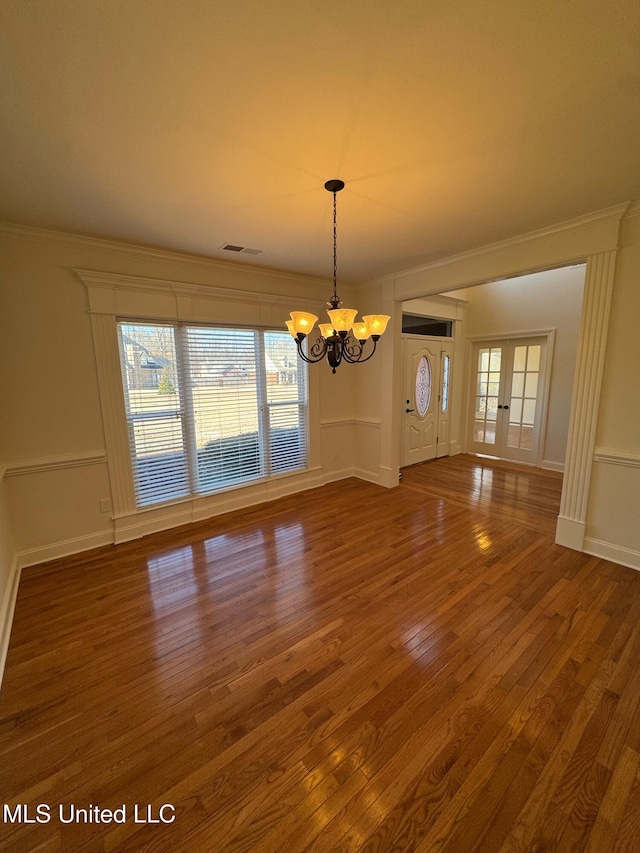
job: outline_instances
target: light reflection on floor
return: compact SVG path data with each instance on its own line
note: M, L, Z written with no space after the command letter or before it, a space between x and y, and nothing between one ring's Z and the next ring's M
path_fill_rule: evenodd
M492 545L492 541L488 533L482 528L476 527L474 531L474 536L477 544L481 551L485 553L491 549Z
M193 597L197 592L197 586L194 575L194 566L193 547L189 545L147 558L147 567L150 593L154 610L169 608L180 602Z
M175 619L170 623L178 630L181 623L187 621L202 634L203 629L209 632L219 624L228 624L230 606L234 604L228 593L248 599L256 583L264 584L256 616L275 616L289 619L292 607L305 607L312 582L308 572L314 568L306 564L305 529L299 521L289 523L269 525L262 529L219 534L200 543L170 550L147 558L147 572L151 602L155 612L161 612L165 620L175 609ZM166 646L165 632L157 639L161 646ZM242 579L246 575L247 585L242 589Z
M221 570L225 570L225 561L231 561L231 564L240 557L245 557L254 568L265 566L266 562L264 554L265 546L265 535L261 529L250 533L245 531L235 534L221 534L205 541L206 568L214 577Z
M295 599L295 607L306 607L310 604L309 597L313 582L309 572L314 572L314 567L308 564L305 555L305 530L299 522L276 526L273 534L274 552L270 563L274 584L272 592L272 613L276 616L284 615L292 608L292 598Z
M287 594L285 557L302 552L302 527L298 522L275 530L259 530L220 534L202 542L170 550L148 557L146 562L149 596L154 611L162 617L162 628L154 633L152 649L153 663L152 670L158 689L175 680L176 668L180 668L183 686L198 678L199 667L209 656L209 642L231 630L236 633L243 627L234 624L234 609L237 598L245 601L252 596L257 583L262 585L274 572L272 590L276 611L280 597ZM265 609L265 599L261 593L255 612L257 620L262 620ZM224 667L229 664L221 660L220 664Z
M474 466L473 471L473 485L470 494L472 504L477 505L482 497L490 496L493 483L493 470L489 468L478 466Z

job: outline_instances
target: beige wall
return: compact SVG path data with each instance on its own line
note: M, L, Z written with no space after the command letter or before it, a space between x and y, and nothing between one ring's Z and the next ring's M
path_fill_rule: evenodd
M299 300L317 300L320 309L330 292L330 283L317 280L148 250L135 251L126 246L21 228L15 235L0 238L2 297L0 348L0 385L3 389L3 417L0 426L0 441L8 466L3 484L12 519L11 537L22 566L114 541L111 515L100 512L100 499L111 497L87 288L72 270L81 269L264 294L267 304L270 296L292 297L274 311L283 311L282 323ZM354 409L352 380L348 373L332 376L327 364L310 367L322 426L315 429L314 452L322 462L324 479L353 474Z
M0 553L2 578L15 550L23 565L113 541L113 521L99 511L99 499L109 496L109 481L86 288L72 270L77 268L291 297L291 301L318 299L319 313L328 293L328 283L151 251L15 228L12 236L2 237L0 368L3 405L0 439L9 468L2 482L4 504ZM579 222L575 228L550 230L527 239L394 276L357 289L358 309L373 309L394 315L381 345L380 359L339 371L334 377L325 364L311 368L318 401L316 453L325 482L355 473L389 487L397 483L401 418L397 402L401 394L400 317L402 301L490 279L507 278L533 268L556 266L608 251L618 231L614 213ZM640 432L637 428L640 411L638 319L640 315L640 220L636 208L623 222L615 276L594 461L590 464L585 548L640 568ZM343 287L345 300L354 297Z
M468 300L466 335L470 338L492 335L497 338L505 334L555 329L555 337L545 441L541 461L542 466L561 470L564 465L578 340L585 270L582 265L541 272L455 291L454 296Z

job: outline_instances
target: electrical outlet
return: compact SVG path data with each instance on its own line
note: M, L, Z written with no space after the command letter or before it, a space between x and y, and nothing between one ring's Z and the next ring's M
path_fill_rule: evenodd
M111 512L112 508L111 498L103 498L105 499L100 499L99 504L100 508L100 512L104 513Z

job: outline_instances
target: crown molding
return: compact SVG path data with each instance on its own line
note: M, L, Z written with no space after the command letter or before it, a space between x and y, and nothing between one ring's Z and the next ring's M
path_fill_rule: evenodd
M91 249L105 253L206 268L223 271L244 272L256 276L313 285L325 285L329 279L282 271L256 265L226 261L205 256L160 249L142 245L0 221L0 237L29 240L68 247ZM373 278L367 281L349 285L356 290L377 285L393 284L396 279L435 269L467 259L471 259L560 234L626 218L640 215L640 198L594 212L567 221L433 261L429 263Z
M428 301L447 305L451 307L455 307L459 305L464 306L469 305L469 300L457 297L452 297L439 294L429 294L422 297L414 297L403 301L403 306L410 302Z
M251 275L273 279L324 286L329 279L277 270L245 263L235 263L203 256L177 252L140 245L52 230L4 222L0 222L0 237L31 240L43 243L75 248L92 249L105 253L207 268L222 271L245 272Z
M80 269L73 269L74 274L80 279L87 288L91 296L92 291L119 290L142 293L161 293L177 297L186 297L209 300L218 299L237 304L285 305L290 306L292 301L291 296L254 291L223 288L212 285L203 285L177 281ZM308 307L317 307L322 298L295 298L296 304ZM95 303L90 299L90 312L104 313L104 307Z
M628 218L640 215L640 199L631 202L628 207L625 213L625 218Z
M394 285L396 273L388 273L374 278L363 281L353 285L356 289L363 288L371 288L375 286L385 287L384 286Z
M618 222L632 210L635 216L640 210L640 202L626 202L594 212L560 223L480 247L419 266L400 271L394 275L396 280L424 272L428 272L467 260L471 260L519 246L533 243L566 233L579 231L596 226Z

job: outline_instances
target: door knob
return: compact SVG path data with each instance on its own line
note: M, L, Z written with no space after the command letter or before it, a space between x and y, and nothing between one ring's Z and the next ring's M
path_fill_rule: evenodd
M406 408L406 413L410 413L415 411L415 409Z

